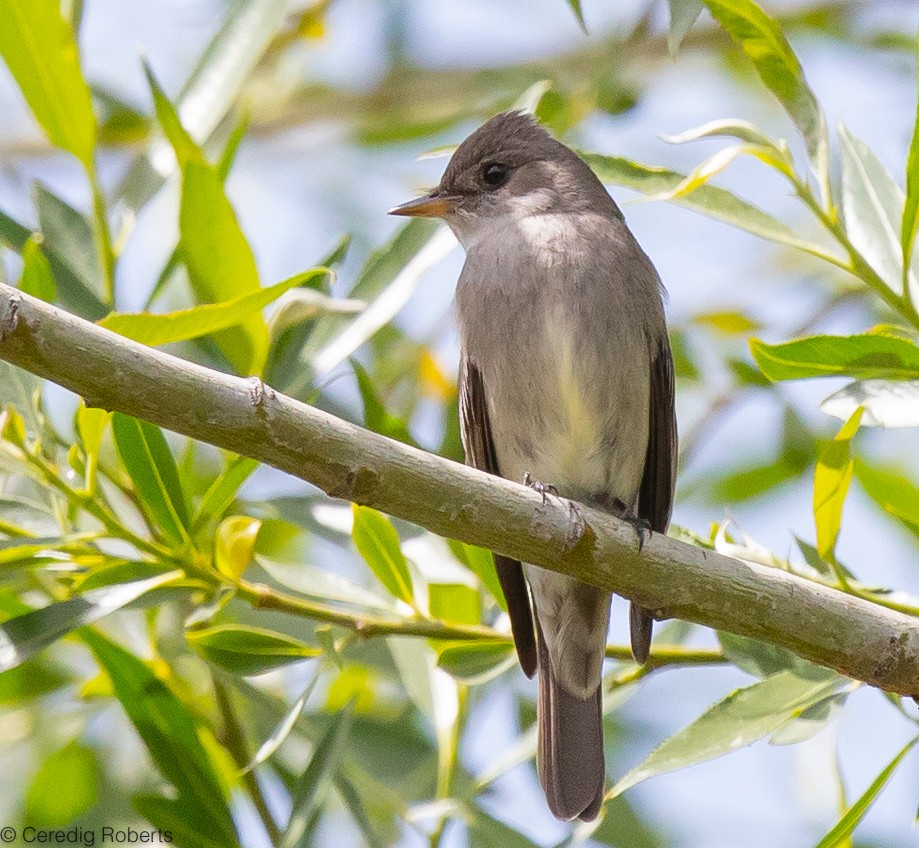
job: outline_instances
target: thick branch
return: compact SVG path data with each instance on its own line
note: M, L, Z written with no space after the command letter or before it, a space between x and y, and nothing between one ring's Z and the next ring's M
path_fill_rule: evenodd
M567 502L541 496L526 488L390 440L272 391L256 379L239 379L200 367L118 336L0 284L0 357L82 395L88 403L143 418L172 430L254 458L315 484L330 495L370 506L414 522L438 534L493 549L606 588L639 602L661 617L677 617L780 645L814 662L905 696L919 693L919 620L776 569L741 562L655 534L639 554L633 528L605 513L580 506L581 521L573 521Z

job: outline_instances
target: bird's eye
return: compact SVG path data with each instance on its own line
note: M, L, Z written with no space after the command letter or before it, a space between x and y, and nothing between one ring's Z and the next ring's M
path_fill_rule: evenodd
M506 182L510 173L510 168L506 165L499 163L488 163L483 167L482 174L482 178L486 186L490 188L498 188Z

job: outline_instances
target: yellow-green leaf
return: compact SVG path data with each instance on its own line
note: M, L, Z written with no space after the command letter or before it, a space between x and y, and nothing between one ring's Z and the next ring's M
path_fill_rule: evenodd
M371 508L353 504L354 523L352 533L352 538L359 552L376 576L392 595L414 606L411 578L406 560L401 550L398 534L387 517Z
M99 325L136 341L152 346L183 341L218 332L242 323L290 289L306 284L313 278L329 273L324 269L311 269L267 288L259 289L219 303L211 303L169 313L112 313L100 321Z
M206 659L234 673L246 676L260 674L308 658L317 656L321 653L319 649L283 634L256 627L225 624L198 630L186 631L186 637L190 645Z
M260 520L246 516L229 516L217 528L215 539L215 563L217 570L233 581L238 581L253 558L256 540L261 524Z
M22 291L35 297L50 303L55 301L57 293L56 285L51 271L50 264L42 252L38 238L33 236L26 243L23 249L23 254L24 265L19 285Z
M90 92L81 72L77 46L70 24L62 17L59 0L3 0L0 4L0 53L16 80L35 117L53 143L75 155L87 168L91 170L96 136L96 128Z
M850 447L851 440L858 429L863 411L859 407L838 432L835 438L822 449L815 467L813 505L818 554L828 562L834 559L836 542L841 526L842 510L852 477L854 465Z

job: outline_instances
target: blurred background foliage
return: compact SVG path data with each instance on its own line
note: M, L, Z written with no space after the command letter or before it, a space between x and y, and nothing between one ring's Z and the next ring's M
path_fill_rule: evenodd
M449 306L460 257L451 236L428 221L397 228L384 209L438 178L448 150L484 118L509 107L532 109L554 132L579 149L613 192L671 292L669 311L677 368L682 467L673 535L917 614L919 360L914 239L919 201L919 143L915 136L917 10L909 3L839 0L754 4L748 0L593 3L231 0L160 3L0 0L0 105L0 277L114 331L221 370L246 375L391 437L461 460L456 413L456 342ZM534 687L519 675L488 553L332 500L256 463L97 409L0 361L0 764L0 823L50 828L161 827L181 846L422 845L434 846L909 845L916 812L915 708L771 647L677 622L661 625L652 665L636 669L625 648L624 605L616 604L604 685L611 794L599 822L570 827L546 812L534 774Z

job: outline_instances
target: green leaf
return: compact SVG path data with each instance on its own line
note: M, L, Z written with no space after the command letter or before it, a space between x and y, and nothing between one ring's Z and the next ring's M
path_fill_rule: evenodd
M478 577L481 582L498 604L502 610L507 611L506 601L498 579L494 564L492 553L486 549L453 540L448 538L447 543L451 551L458 560Z
M902 252L901 268L906 269L910 268L917 227L919 220L919 103L917 103L917 111L906 167L906 195L900 233ZM909 285L909 281L904 274L903 285L906 290ZM914 46L914 52L919 53L919 40Z
M246 516L239 515L229 517L223 520L218 527L215 535L214 560L217 570L234 582L239 580L252 559L259 530L262 524L261 520Z
M888 428L919 427L919 381L870 379L855 381L824 399L820 405L820 411L845 421L858 409L863 410L862 426L876 426Z
M861 459L855 459L855 476L864 490L882 510L899 521L914 534L919 536L919 487L902 473L901 469L892 467L879 467L872 465Z
M227 842L226 834L214 829L211 817L206 809L202 809L198 803L183 796L172 798L150 795L137 795L132 800L133 806L140 815L161 831L170 833L173 843L181 848L235 848L240 843L234 838Z
M414 607L414 600L411 577L406 560L401 550L399 536L395 529L387 517L371 508L352 504L354 519L352 537L358 551L376 576L392 595Z
M828 143L825 119L816 98L805 80L801 66L779 25L751 0L705 0L705 4L713 16L749 57L762 81L779 100L804 137L815 172L823 178L828 168Z
M59 749L45 759L32 781L26 794L26 818L31 824L52 828L62 828L74 821L93 807L97 800L100 776L100 765L94 750L73 741Z
M260 628L238 625L224 624L202 629L187 631L186 637L190 645L206 659L233 673L246 676L255 675L320 655L320 650L288 636Z
M181 571L172 571L150 579L89 591L80 596L29 612L8 620L0 628L0 671L8 670L20 664L39 651L76 629L92 623L132 602L147 592L174 581L182 576Z
M407 444L417 446L404 421L389 413L386 409L366 369L357 360L351 359L351 365L357 379L358 386L364 409L364 423L367 428L377 433Z
M667 39L668 47L671 57L676 57L681 43L692 27L704 7L702 0L669 0L670 22Z
M167 97L149 64L145 61L143 66L148 85L152 94L158 123L174 151L179 166L183 171L188 162L193 162L204 165L208 164L201 149L186 130L181 121L177 110Z
M566 0L567 4L574 14L582 30L586 35L588 31L581 4L581 0Z
M851 336L813 336L775 345L769 345L757 339L750 339L751 352L758 366L769 379L775 381L833 376L849 376L859 378L919 379L919 346L905 339L886 335L866 334Z
M56 285L48 261L41 251L38 240L33 236L25 245L23 251L24 266L20 280L19 287L25 293L50 303L54 303L57 295Z
M188 541L188 510L174 458L162 433L155 425L115 412L112 421L113 433L118 452L142 500L142 507L172 541L179 545Z
M58 0L32 0L27 4L8 0L0 4L0 53L16 80L34 115L53 143L75 155L88 170L92 170L96 131L90 92L81 72L77 46L70 24L63 18Z
M805 241L792 229L759 208L748 203L725 189L703 183L690 193L673 198L674 202L773 242L788 245L835 264L844 264L845 260L821 246ZM581 155L603 183L623 186L650 196L662 196L671 193L687 179L685 175L667 169L645 166L620 157L607 156L591 153L581 153Z
M442 620L466 624L478 624L481 620L481 607L479 591L475 588L457 583L437 583L431 582L428 587L430 613L432 617Z
M227 296L236 298L259 290L259 279L254 257L225 193L217 171L210 166L189 162L184 171L180 212L181 251L195 293L202 302L215 303L225 300ZM244 375L261 373L268 350L268 332L262 316L256 312L236 326L218 333L215 341L237 372Z
M29 438L36 438L43 431L43 417L39 409L41 381L30 372L12 365L4 361L0 361L0 410L7 405L11 405L21 417L21 421Z
M40 182L35 185L34 197L36 209L44 241L47 246L68 268L86 290L97 296L103 296L105 288L102 266L99 259L96 240L91 223L78 211L53 193Z
M842 845L846 842L902 761L919 739L918 736L909 741L872 782L861 796L849 808L828 834L814 848L832 848Z
M147 345L154 346L183 341L214 333L241 324L286 292L310 279L327 274L326 269L311 269L272 286L254 291L220 303L211 303L169 313L158 314L148 313L112 313L97 323L109 330Z
M434 222L428 219L414 219L398 231L392 239L368 258L349 294L349 298L371 302L369 307L356 318L343 326L340 316L327 316L313 329L303 353L304 357L318 375L326 373L346 359L381 327L388 323L416 289L422 274L443 258L452 247L451 238L442 232Z
M481 807L477 805L474 810L474 817L468 825L470 844L480 848L536 848L536 844L519 832L493 817Z
M733 310L717 310L696 314L692 319L693 323L710 328L724 334L733 335L745 335L760 329L761 324L739 311Z
M207 731L192 712L156 674L148 664L99 633L90 630L83 633L83 638L111 680L115 694L144 743L160 772L178 791L180 800L193 805L197 810L194 817L204 826L203 831L225 846L236 846L238 842L227 804L227 792L202 741Z
M459 681L469 685L479 685L490 681L516 664L516 655L511 645L506 643L468 642L452 642L439 649L437 665Z
M841 123L839 129L840 153L842 168L842 209L846 232L853 245L885 283L894 291L900 291L903 279L903 250L900 238L904 209L904 197L901 190L867 144L851 135ZM910 273L912 287L916 286L915 274Z
M781 726L770 736L769 745L795 745L812 738L820 732L839 715L853 687L859 685L853 683L850 689L835 693L810 706Z
M273 579L283 586L319 601L330 601L344 603L360 609L382 610L388 612L393 612L395 603L390 597L379 594L329 570L304 562L286 563L277 561L258 555L257 562Z
M197 530L205 526L212 520L219 519L232 503L242 485L260 464L249 457L235 456L228 460L224 471L216 477L203 495L192 523L193 529Z
M790 652L766 642L719 631L718 638L728 659L742 670L759 677L764 678L783 671L809 668L810 665Z
M88 539L92 537L87 534L75 534L67 536L31 537L4 539L0 540L0 566L4 566L21 560L26 561L37 556L43 552L52 551L58 552L65 551L74 546L82 544Z
M0 531L9 535L52 538L61 531L58 521L52 513L50 506L18 496L10 497L0 495Z
M792 717L831 694L845 682L845 678L827 670L814 668L807 677L792 671L779 672L744 689L737 690L654 750L644 762L626 774L606 796L613 797L648 778L710 760L751 744L769 734Z
M313 677L301 695L257 750L249 764L245 767L244 771L249 771L268 760L280 747L290 734L304 710L307 702L320 678L321 664L318 664Z
M349 705L335 716L328 729L316 746L309 764L298 780L293 792L292 809L288 825L282 837L279 848L299 848L305 844L301 841L307 830L307 826L313 816L322 806L344 753L353 715L353 703Z
M859 426L864 411L858 407L831 442L821 450L815 468L814 481L813 508L816 531L818 553L824 560L831 561L835 560L835 546L841 526L842 511L854 468L850 444Z

